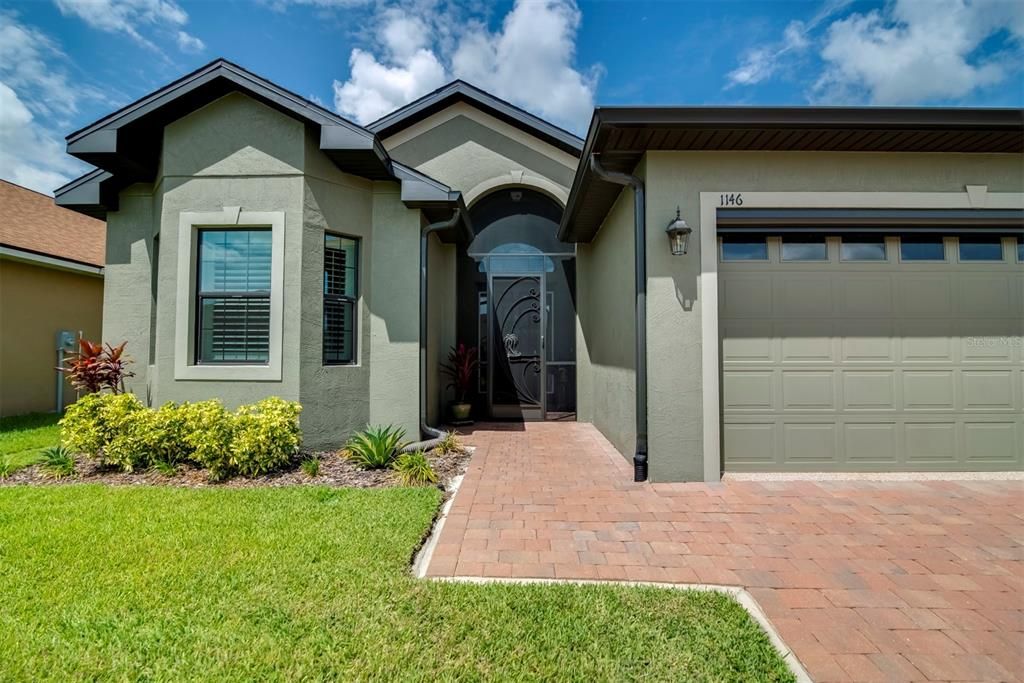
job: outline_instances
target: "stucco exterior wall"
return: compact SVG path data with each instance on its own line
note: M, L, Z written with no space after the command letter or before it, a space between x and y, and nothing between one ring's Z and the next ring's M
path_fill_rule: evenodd
M628 188L621 193L593 242L577 246L577 305L578 325L577 348L577 412L579 421L593 423L625 457L632 458L635 444L635 316L633 192Z
M66 271L4 258L0 260L0 327L4 332L0 342L0 417L31 412L53 412L56 408L56 334L61 330L80 332L88 340L99 340L101 331L103 292L102 277ZM64 405L74 401L75 391L65 382Z
M650 152L645 156L647 184L648 331L650 474L652 481L702 480L702 410L719 408L701 405L701 302L697 284L700 268L700 221L699 192L788 191L877 192L963 192L966 184L989 186L989 192L1020 192L1024 184L1024 166L1020 155L820 153ZM684 219L694 228L689 255L671 257L663 230L679 205Z
M340 172L318 149L318 140L299 122L240 94L232 93L165 127L161 169L153 186L137 185L122 192L120 210L109 215L108 259L111 264L104 310L105 340L129 340L129 352L138 360L131 390L151 404L219 398L230 408L271 395L302 402L304 443L310 448L338 448L352 431L371 423L394 423L405 427L410 438L418 437L418 251L421 214L402 205L397 182L372 182ZM175 375L176 311L179 297L193 297L193 283L181 288L178 277L179 248L179 219L182 212L216 212L239 206L243 212L283 212L284 218L282 365L280 381L183 379ZM351 366L322 365L323 235L326 230L360 239L357 361Z
M385 145L392 157L425 173L463 192L468 204L500 187L527 186L543 191L564 205L576 166L576 158L464 104L458 104L430 117L412 128L386 140Z

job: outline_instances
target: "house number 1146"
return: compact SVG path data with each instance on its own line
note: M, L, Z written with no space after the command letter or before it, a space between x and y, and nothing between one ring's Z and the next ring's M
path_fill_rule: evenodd
M731 194L720 194L720 206L742 206L743 204L742 194L738 193Z

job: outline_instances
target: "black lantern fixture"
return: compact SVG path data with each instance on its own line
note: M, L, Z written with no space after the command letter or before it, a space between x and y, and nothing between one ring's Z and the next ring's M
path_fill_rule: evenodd
M669 238L671 254L675 256L683 255L687 254L688 240L692 230L685 221L680 217L680 209L677 205L677 212L676 217L667 225L666 232Z

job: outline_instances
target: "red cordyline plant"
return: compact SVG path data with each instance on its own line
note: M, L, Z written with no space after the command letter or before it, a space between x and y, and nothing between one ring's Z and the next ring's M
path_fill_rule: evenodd
M464 343L460 343L457 347L453 347L449 353L447 362L441 364L441 370L450 380L449 386L455 388L457 403L465 403L466 397L473 385L473 377L478 364L476 347L467 347Z
M126 369L126 365L133 361L124 355L125 341L117 346L93 342L79 338L79 351L66 361L66 366L57 369L66 374L75 389L93 393L108 389L113 393L124 393L124 378L133 377L134 373Z

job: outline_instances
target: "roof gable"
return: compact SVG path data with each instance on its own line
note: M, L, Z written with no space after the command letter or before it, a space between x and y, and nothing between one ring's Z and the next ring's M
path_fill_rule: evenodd
M459 102L464 102L577 157L581 154L584 141L572 133L461 80L456 80L365 126L382 138L389 137Z

